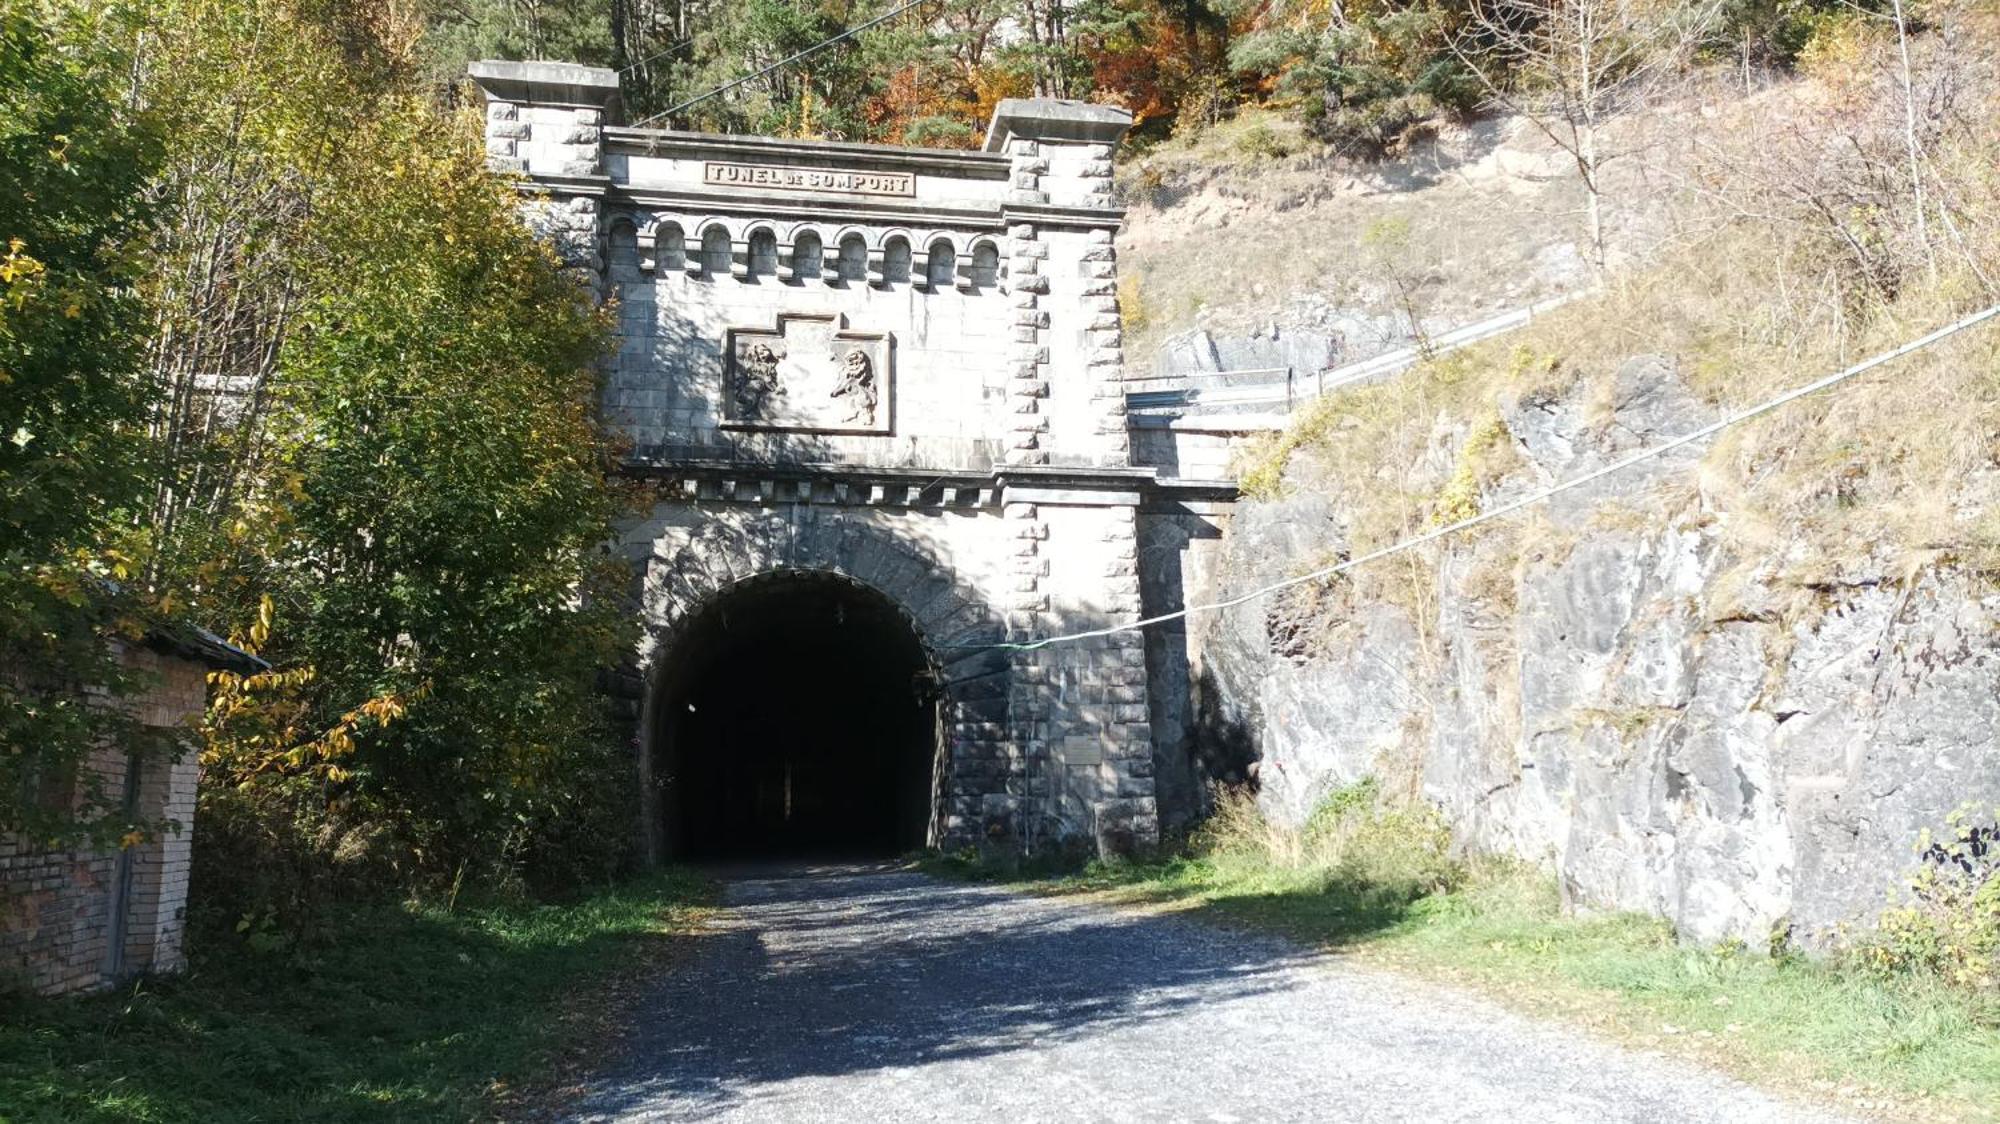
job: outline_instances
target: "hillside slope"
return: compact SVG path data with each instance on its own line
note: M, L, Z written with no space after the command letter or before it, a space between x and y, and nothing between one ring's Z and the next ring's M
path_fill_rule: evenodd
M2000 333L1989 325L1854 383L1514 518L1354 572L1189 622L1190 671L1199 699L1184 750L1200 775L1256 778L1268 813L1298 821L1334 788L1367 775L1445 808L1462 843L1549 863L1574 903L1655 912L1696 938L1820 940L1873 916L1919 865L1919 842L1985 830L2000 806ZM1508 337L1306 408L1283 436L1239 456L1250 499L1193 573L1215 575L1191 603L1239 593L1389 544L1602 465L2000 299L2000 216L1991 17L1966 17L1915 43L1909 117L1893 38L1864 28L1841 42L1838 63L1751 92L1722 79L1623 126L1643 143L1624 165L1614 266L1600 293ZM1252 156L1204 169L1197 145L1138 163L1131 248L1142 368L1181 330L1329 332L1357 358L1367 324L1452 323L1597 279L1575 250L1574 190L1516 122L1438 140L1435 176L1402 165L1339 175L1313 154Z

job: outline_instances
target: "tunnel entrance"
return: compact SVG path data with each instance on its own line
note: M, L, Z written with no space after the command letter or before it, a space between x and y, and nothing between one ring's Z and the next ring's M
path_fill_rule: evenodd
M654 769L660 781L663 837L669 855L700 859L793 857L856 858L894 855L928 844L941 742L935 677L916 631L893 603L872 589L832 575L797 574L750 580L721 595L697 614L676 640L659 681Z

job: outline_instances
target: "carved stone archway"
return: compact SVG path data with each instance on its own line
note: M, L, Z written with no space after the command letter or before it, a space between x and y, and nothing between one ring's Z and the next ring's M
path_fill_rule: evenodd
M801 580L844 585L890 608L918 645L935 695L936 725L929 822L919 845L962 845L980 838L1012 838L1019 829L1021 784L1006 785L1006 777L1024 778L1029 763L1009 746L1007 653L990 646L1005 638L1005 622L945 558L892 515L797 505L779 509L735 507L709 511L691 528L662 528L645 570L641 602L648 633L643 657L644 707L639 725L642 814L650 854L663 857L673 841L665 829L672 807L668 797L671 717L662 711L684 659L701 658L701 626L707 614L755 589Z

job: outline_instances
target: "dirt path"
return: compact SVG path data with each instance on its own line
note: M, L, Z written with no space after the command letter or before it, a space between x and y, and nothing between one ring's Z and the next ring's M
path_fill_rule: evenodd
M754 872L728 881L725 909L683 963L642 1006L625 1059L593 1085L573 1120L900 1121L1498 1121L1799 1121L1832 1119L1688 1065L1645 1056L1510 1013L1474 997L1310 955L1284 942L1226 932L1180 918L1121 913L1083 902L1033 897L877 868Z

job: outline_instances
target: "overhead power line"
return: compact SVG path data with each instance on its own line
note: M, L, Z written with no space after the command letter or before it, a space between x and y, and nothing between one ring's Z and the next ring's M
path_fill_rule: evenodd
M686 41L675 40L665 47L620 69L617 73L621 78L636 70L688 45Z
M1339 575L1362 565L1391 557L1518 511L1619 472L1824 390L1999 316L2000 305L1995 305L1847 368L1784 393L1712 423L1579 476L1472 516L1337 564L1276 582L1228 599L1120 624L1028 641L965 646L974 650L1032 651L1057 645L1130 631L1186 617L1233 608L1298 585Z
M909 2L752 73L677 104L635 123L634 127L645 127L653 122L673 115L748 83L782 69L798 61L886 22L925 3L930 0L911 0Z

